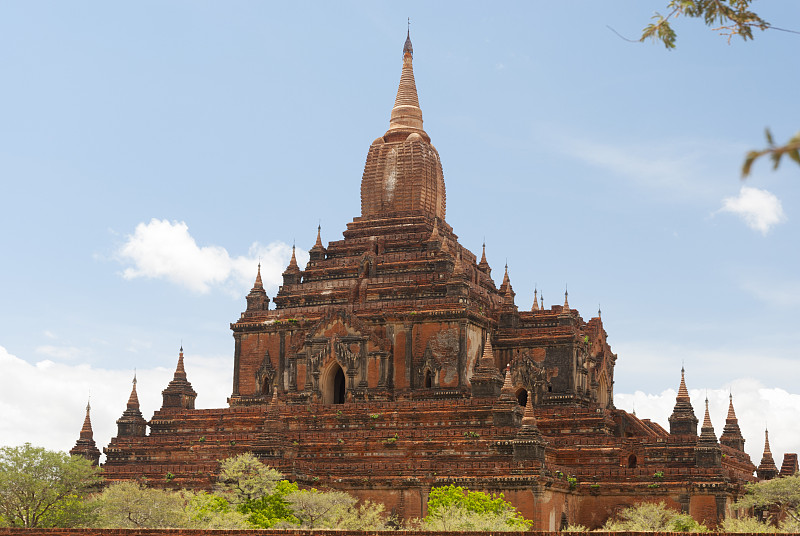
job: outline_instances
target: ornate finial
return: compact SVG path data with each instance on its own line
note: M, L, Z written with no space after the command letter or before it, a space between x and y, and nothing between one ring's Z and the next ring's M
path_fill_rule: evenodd
M404 44L403 52L404 56L408 54L413 57L413 49L412 44L410 38L410 16L408 20L407 38Z

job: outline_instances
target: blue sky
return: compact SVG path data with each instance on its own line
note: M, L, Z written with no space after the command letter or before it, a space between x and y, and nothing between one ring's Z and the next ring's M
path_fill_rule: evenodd
M607 27L634 39L665 1L611 1L603 2L436 3L316 2L21 2L0 4L0 252L0 363L0 443L32 442L66 450L75 443L88 393L92 394L96 441L107 445L137 369L145 418L156 409L182 342L200 407L222 407L231 389L233 343L229 327L244 307L260 256L272 297L294 240L300 250L311 247L321 221L323 241L335 240L360 210L360 179L369 143L385 132L399 79L407 16L411 18L415 73L426 129L441 155L447 188L447 222L474 253L486 239L488 259L498 279L507 260L519 308L530 308L535 284L549 305L561 303L568 284L570 303L588 320L600 306L613 349L618 353L615 388L618 406L666 424L683 362L698 417L708 390L714 425L721 434L729 389L757 464L768 424L775 454L800 451L800 361L798 247L800 236L800 168L788 161L777 171L760 161L747 181L738 178L745 151L763 146L765 126L781 141L798 131L796 52L800 35L760 31L752 42L723 38L693 20L677 21L678 49L625 42ZM800 5L789 0L755 4L760 14L778 27L800 30Z

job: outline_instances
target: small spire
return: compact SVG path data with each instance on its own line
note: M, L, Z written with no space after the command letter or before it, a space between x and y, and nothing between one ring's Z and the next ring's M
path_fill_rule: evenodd
M598 318L602 319L600 304L598 304Z
M80 437L85 438L92 439L93 435L90 414L90 403L91 402L87 401L85 419L80 432Z
M729 404L728 413L726 418L730 420L737 420L737 418L735 414L734 408L732 400L732 393L730 393L729 396Z
M179 355L176 370L174 374L174 379L186 379L186 374L184 366L184 354L182 344L179 351Z
M703 428L710 427L712 427L709 410L709 402L707 397L706 395L705 402L705 413L704 417Z
M527 396L527 400L523 415L521 424L523 428L527 428L536 427L536 421L532 406L533 402L533 398L532 393L528 390Z
M323 246L321 239L321 224L318 224L318 231L315 244L314 245L315 248L322 248Z
M563 307L563 311L566 312L570 312L570 307L568 301L568 291L565 286L565 298Z
M539 310L537 291L536 287L535 286L534 294L534 298L532 307L531 311L535 311Z
M263 288L263 284L261 274L260 272L261 264L259 261L257 269L257 274L253 288L253 290L262 290Z
M763 480L768 480L774 478L778 475L778 469L774 461L769 442L768 430L765 428L765 442L764 449L761 461L757 469L757 476Z
M541 310L543 310L545 309L544 304L543 293L541 293L540 296Z
M487 332L485 340L485 344L483 353L481 359L482 362L488 360L487 364L488 363L494 364L494 360L493 349L490 334Z
M686 386L685 379L685 370L682 365L681 372L681 380L677 397L679 399L689 399L689 395L688 390Z
M438 220L434 218L434 222L433 229L430 236L429 241L436 241L440 240L438 228Z
M513 387L511 379L510 363L507 365L504 377L504 381L501 392L505 393L511 393L513 396Z
M137 383L137 378L135 372L132 382L132 390L127 403L127 407L130 409L139 409L140 405L139 404L138 396L136 387Z
M411 55L413 58L413 49L412 44L410 38L410 17L408 20L407 38L404 44L403 52L404 56L407 54Z
M289 264L287 268L284 273L299 273L300 271L296 258L295 246L293 243L292 249L292 253Z
M480 262L480 264L488 264L487 259L486 261L485 246L485 239L482 245L482 256Z

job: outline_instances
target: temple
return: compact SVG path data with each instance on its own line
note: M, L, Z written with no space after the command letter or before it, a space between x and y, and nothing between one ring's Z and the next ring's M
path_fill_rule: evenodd
M535 293L532 308L520 309L506 266L500 286L496 286L483 248L480 258L461 244L446 217L445 181L440 157L424 127L413 70L413 49L409 36L404 44L400 81L386 132L370 144L361 182L361 214L348 224L342 239L323 244L319 226L307 265L301 269L293 253L276 295L269 301L259 267L243 313L231 326L234 340L232 389L227 408L194 410L196 394L188 380L181 348L174 378L163 392L163 405L148 422L142 418L134 382L128 406L118 421L118 433L105 450L105 477L111 481L146 477L152 485L206 489L212 485L221 458L249 451L302 486L335 488L385 503L387 510L405 518L423 517L430 488L455 482L476 491L502 492L538 530L556 530L573 523L596 528L618 509L642 500L663 501L713 526L733 512L732 505L756 469L746 453L731 399L722 437L717 440L707 405L700 435L683 372L669 430L613 406L614 371L617 358L609 345L600 314L586 321L570 304L565 291L563 304L547 308ZM777 473L776 466L762 463L766 470Z

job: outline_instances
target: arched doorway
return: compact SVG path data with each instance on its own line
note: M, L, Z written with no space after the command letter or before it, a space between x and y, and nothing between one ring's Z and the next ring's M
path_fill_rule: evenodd
M326 404L343 404L345 401L346 386L344 373L341 367L338 363L334 362L328 369L324 377L322 389L323 401Z
M629 468L633 469L637 467L637 458L635 454L631 454L628 458L628 468Z
M262 383L261 390L261 394L265 396L271 395L272 394L272 390L271 385L269 378L264 378Z
M528 397L528 393L526 389L520 388L516 393L516 397L518 402L520 406L524 407L527 405Z
M605 375L602 375L599 380L598 393L598 403L601 408L607 408L609 403L609 396L606 377Z
M430 370L429 369L425 371L424 383L424 387L429 389L432 388L432 375Z

